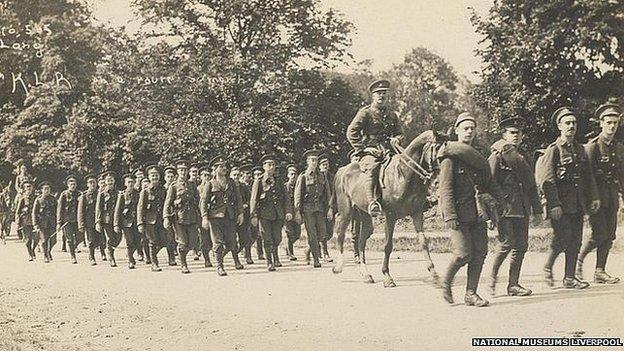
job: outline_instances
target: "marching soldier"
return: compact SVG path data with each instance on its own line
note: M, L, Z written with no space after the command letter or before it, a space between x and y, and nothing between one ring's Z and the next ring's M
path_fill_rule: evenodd
M33 261L35 258L35 249L38 244L38 237L33 230L32 211L35 199L32 182L27 178L25 178L20 180L22 185L21 195L18 197L15 210L15 222L16 220L18 230L21 234L22 239L25 243L29 257L29 261Z
M542 207L535 182L532 167L532 162L520 154L519 148L523 135L522 118L509 118L499 122L499 128L502 133L502 138L491 146L491 154L488 160L493 181L497 183L503 194L503 201L500 205L502 211L498 225L499 239L499 247L494 260L489 289L494 296L499 269L506 257L511 253L507 293L511 296L531 296L532 290L522 287L519 283L520 272L524 256L528 247L528 236L530 215L532 214L537 221L541 221Z
M256 228L252 227L250 221L249 202L250 202L252 179L252 171L253 165L247 164L240 167L239 189L243 203L244 220L242 225L238 227L238 230L246 233L247 239L244 244L244 255L247 264L254 264L252 257L251 250L253 243L257 241L257 232Z
M129 269L134 269L136 264L134 257L134 253L138 248L142 246L141 237L138 231L137 225L137 209L139 193L135 187L134 175L126 173L123 177L126 188L118 194L115 207L113 223L115 232L124 236L126 242L128 262ZM149 255L149 251L146 261L147 264L152 264Z
M318 169L325 179L329 187L329 191L324 199L325 203L325 210L327 211L330 207L330 202L332 201L333 191L333 175L330 174L329 167L329 160L326 154L320 154L318 160ZM323 258L324 262L332 262L333 260L330 256L328 250L328 242L331 238L333 234L334 220L333 215L331 216L327 216L326 220L326 230L324 234L318 238L322 250Z
M173 227L178 245L178 249L181 263L181 270L183 274L190 273L187 263L187 254L190 248L197 247L198 231L198 216L199 212L198 208L199 198L195 184L187 179L189 164L187 160L179 160L176 164L177 178L168 189L163 214L165 228Z
M387 95L390 85L389 80L376 80L371 83L368 88L371 95L371 104L360 109L348 127L346 135L349 142L355 150L356 154L361 157L359 162L361 170L367 177L367 199L369 203L368 210L372 217L381 214L382 209L375 193L377 182L378 167L385 156L390 150L389 144L393 142L400 143L403 137L399 120L395 112L387 106L388 99Z
M251 223L251 217L250 219L252 240L256 243L257 259L260 260L265 260L264 253L264 246L262 236L260 235L258 226ZM260 166L257 166L252 169L253 178L255 183L255 179L261 179L264 173L264 169ZM249 198L251 199L251 185L250 188L250 194Z
M322 267L319 260L320 254L319 240L326 237L327 222L327 198L330 194L329 185L325 176L321 174L318 168L319 152L315 150L308 150L304 155L307 165L306 170L299 175L297 179L294 196L294 201L295 215L299 223L303 222L306 229L308 240L308 251L312 253L315 268Z
M199 240L199 246L205 261L204 265L207 269L213 266L211 262L209 253L213 248L213 243L210 232L209 227L203 226L199 226L200 235ZM198 191L200 195L200 206L203 200L202 196L204 193L203 191L209 182L211 178L211 171L209 166L204 166L200 168L200 176L201 182L198 187ZM200 210L201 213L201 207Z
M100 238L100 243L99 248L101 253L101 257L102 261L107 261L106 251L107 243L106 237L104 233L96 230ZM106 187L106 183L105 176L104 172L98 175L97 183L96 196L95 194L96 200L97 203L97 195L101 191Z
M143 181L149 182L146 177L143 167L138 167L132 172L131 172L134 177L134 187L139 194L142 188ZM150 256L148 252L149 244L147 238L143 235L140 234L141 238L140 239L140 244L137 248L136 252L137 252L139 261L144 261L145 257L144 251L147 255L148 261ZM146 264L150 264L147 261Z
M40 186L42 194L35 199L32 214L32 221L35 231L39 233L39 238L43 248L44 254L44 262L49 263L51 259L51 250L56 240L54 235L56 222L57 202L56 198L51 195L51 185L47 182L42 182Z
M142 183L144 179L147 179L145 175L144 169L140 167L138 167L138 168L133 171L135 172L132 172L135 181L134 186L136 190L140 192L142 188Z
M491 179L486 159L482 158L483 166L479 162L482 157L471 145L476 133L476 120L470 113L464 112L458 116L454 125L455 131L458 137L457 148L461 148L463 152L453 155L442 154L440 158L439 191L441 213L447 227L450 231L450 235L453 246L453 256L447 270L443 284L443 297L449 303L453 303L453 299L451 287L457 271L464 265L468 265L466 291L464 300L466 305L481 307L486 306L490 303L478 295L477 290L484 260L487 253L487 225L478 210L477 196L485 193L498 195L493 189L495 185Z
M86 243L87 243L89 251L89 260L92 265L96 265L95 256L95 249L99 246L102 258L106 257L104 248L106 240L103 233L97 232L95 229L95 214L97 195L97 185L95 175L89 175L85 177L87 188L78 198L78 230L84 233Z
M214 177L206 183L202 189L200 211L202 219L202 227L211 234L217 261L217 272L219 276L223 276L228 275L224 269L224 257L228 251L231 251L236 270L244 269L243 265L239 261L237 244L236 239L236 226L243 224L244 218L242 200L238 187L234 181L229 177L227 164L224 158L220 157L216 157L211 161L211 166L214 170Z
M96 231L103 233L106 238L107 250L109 263L111 267L117 267L116 261L114 256L114 252L121 240L121 233L116 232L113 228L115 208L117 201L118 193L115 188L115 179L112 171L108 171L103 174L105 181L105 186L99 190L96 202L95 220L96 226Z
M139 233L146 236L149 242L149 249L152 265L151 270L154 272L160 272L161 270L157 256L162 247L166 247L168 243L167 235L165 229L162 224L163 209L166 195L166 191L160 184L160 171L156 165L151 165L146 168L148 178L150 182L148 187L141 190L138 201L136 215L136 222ZM170 263L176 260L172 252L168 250L168 258Z
M281 231L284 221L289 221L293 219L292 210L288 196L283 184L276 181L275 176L275 157L271 155L264 155L261 160L264 171L263 175L260 179L256 179L253 183L250 202L250 211L253 224L258 226L260 234L264 242L264 248L266 252L267 266L269 271L275 271L277 267L281 267L277 249L281 241Z
M577 275L581 280L583 276L582 268L584 259L594 248L597 252L597 256L594 277L594 282L612 284L619 282L620 278L610 276L606 271L606 263L609 252L616 235L617 217L619 206L619 196L624 185L624 164L621 159L622 155L622 144L614 139L622 114L620 106L608 103L598 107L595 113L600 122L601 130L600 135L591 140L585 147L589 160L590 166L595 172L596 183L601 184L598 193L600 200L600 209L594 214L590 215L589 219L592 230L590 239L582 247L577 264Z
M163 186L166 194L169 188L175 180L177 176L176 168L173 166L166 166L164 169L164 179L165 181ZM173 254L174 257L178 256L177 247L177 243L175 239L175 233L172 226L168 228L165 226L166 231L168 240L167 249L168 253ZM177 262L174 260L169 262L169 266L176 266ZM164 213L164 207L163 210Z
M295 261L298 259L294 254L294 243L301 238L301 222L295 219L285 223L284 228L288 242L287 245L287 255L291 261ZM290 202L292 207L295 208L294 202L295 190L297 181L298 171L297 167L293 164L289 164L287 167L287 176L288 180L285 184ZM297 211L295 211L295 217L297 217Z
M192 163L194 164L190 164L189 171L189 182L191 182L197 187L200 185L199 170L201 166L196 163ZM193 260L197 262L200 258L201 250L201 227L198 223L197 241L196 239L197 246L193 248ZM199 208L199 202L196 207ZM196 200L199 201L199 198Z
M67 189L60 193L57 209L57 232L62 232L66 239L73 264L77 263L75 252L76 246L76 237L78 230L77 224L78 200L79 193L77 189L77 178L71 175L66 178Z
M582 239L584 213L595 214L600 206L596 183L590 163L582 146L574 140L577 128L577 121L574 113L569 107L561 107L554 112L552 116L553 123L557 125L561 135L556 141L549 145L538 163L537 178L546 199L548 212L554 232L548 259L544 268L546 281L550 286L554 284L553 280L552 267L560 252L565 251L565 272L563 283L564 288L583 289L590 286L587 282L579 280L575 275L575 270Z

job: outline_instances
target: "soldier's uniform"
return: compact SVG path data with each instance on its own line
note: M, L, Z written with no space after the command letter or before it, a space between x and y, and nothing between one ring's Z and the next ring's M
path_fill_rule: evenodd
M375 194L375 189L378 166L383 159L391 150L389 143L390 138L402 139L403 135L400 122L395 112L386 107L376 108L371 105L361 108L348 127L346 134L347 139L351 145L355 150L356 154L363 155L359 161L360 168L364 174L368 175L366 186L369 205L369 213L374 215L381 210ZM388 80L378 80L373 82L369 86L369 91L371 94L382 91L388 91L390 84Z
M284 228L288 242L287 247L287 254L292 261L297 259L294 254L294 243L301 238L301 224L294 220L292 220L285 223ZM288 197L294 209L294 197L297 179L296 175L291 181L290 179L285 183L285 187L288 193ZM296 174L298 170L296 166L291 164L286 167L289 173L292 169Z
M108 254L108 259L112 268L117 266L114 254L115 250L121 241L122 235L115 232L113 226L115 207L117 202L118 192L112 187L110 188L107 186L99 190L96 201L95 219L96 227L99 225L100 232L105 235ZM113 173L109 171L104 174L105 177L114 177Z
M550 218L554 233L549 255L544 268L547 282L552 286L552 267L556 259L561 252L565 251L565 265L564 286L568 288L585 288L590 285L575 278L576 263L582 239L583 223L583 215L591 211L590 204L598 200L598 196L596 182L585 151L581 145L574 141L569 143L561 136L556 141L549 145L537 166L541 168L538 172L545 175L543 180L538 181L546 199L548 214L553 209L559 207L562 211L561 218ZM553 120L557 125L563 117L575 115L569 108L564 107L557 110L553 115Z
M254 180L252 188L250 203L250 212L252 218L257 218L260 235L261 235L264 242L264 248L266 252L267 265L270 271L274 271L276 266L281 266L278 255L278 247L281 242L281 232L284 221L287 217L292 217L292 208L288 198L287 192L283 184L277 181L274 176L265 173L261 178ZM276 160L273 156L265 155L261 160L262 164Z
M170 253L174 255L174 257L178 255L177 250L177 243L175 239L175 233L172 225L168 228L164 228L167 236L167 248L168 254ZM165 183L163 184L163 188L166 194L169 188L174 181L176 177L176 171L175 167L171 166L166 166L164 169L165 179ZM169 262L169 266L174 266L178 263L174 260ZM170 182L167 182L167 177L172 175L174 179Z
M134 258L134 252L138 250L141 246L141 236L138 231L137 224L137 206L139 197L139 193L134 187L128 188L119 192L115 207L113 223L115 232L121 230L126 242L129 267L132 270L135 266L136 262ZM134 176L131 174L127 174L122 178L127 179L129 178L134 180ZM152 264L148 254L147 264Z
M528 247L528 235L530 218L531 214L542 215L542 207L533 175L531 160L522 154L516 146L501 138L491 146L492 153L488 159L492 179L502 191L502 203L499 204L501 213L498 225L498 233L499 247L494 259L490 288L494 291L499 269L506 257L510 254L509 282L507 288L508 294L524 296L532 294L532 290L519 286L519 278L523 259ZM523 128L520 118L510 118L500 122L499 127L502 131L506 128L515 128L519 130Z
M258 260L265 260L264 253L264 245L262 237L260 234L258 225L251 225L250 230L251 237L252 243L255 243L256 245L257 256ZM261 178L264 170L261 166L257 166L252 169L253 173L253 177L254 181ZM253 181L249 188L249 205L251 200L251 189L253 185ZM250 215L250 221L251 219L251 213Z
M211 236L210 230L205 228L204 229L200 224L199 229L200 234L199 239L199 247L205 260L204 265L207 268L212 267L212 264L210 260L210 252L213 248L213 242ZM202 181L198 188L200 207L202 202L203 190L206 186L209 180L205 180L207 181ZM200 168L200 175L206 172L210 173L210 168L205 166ZM211 175L208 175L207 179L210 179ZM201 208L200 210L200 216L201 214Z
M199 196L195 184L185 179L178 179L172 183L167 192L163 214L163 218L168 220L172 224L175 234L183 273L189 273L186 256L190 249L197 247L198 235L198 211ZM188 162L180 160L177 164L177 168L186 167L188 170Z
M488 240L486 223L480 216L478 209L477 195L486 193L490 194L494 193L493 186L486 159L482 159L482 169L477 168L477 164L471 164L467 157L449 157L441 156L438 193L442 220L448 223L458 223L458 227L449 226L451 240L453 248L453 256L447 270L443 284L444 297L449 303L453 302L451 288L456 273L464 265L468 264L465 302L469 305L487 306L488 302L477 295L477 290L484 260L486 256ZM455 129L462 123L469 121L476 123L474 117L467 113L461 113L455 123ZM460 144L477 154L478 156L478 151L466 144Z
M46 195L42 194L36 198L33 206L32 217L32 222L39 232L39 239L42 244L45 262L49 262L51 259L51 250L56 242L55 229L56 223L57 201L55 197L50 194ZM48 182L43 182L39 187L50 186Z
M102 257L105 257L105 251L106 239L103 233L97 232L95 228L95 217L97 194L97 187L92 190L86 190L81 193L78 199L78 227L79 231L84 232L85 240L89 250L89 259L92 265L96 265L95 256L95 249L99 247ZM94 175L85 177L85 183L90 179L95 179Z
M76 244L76 236L78 232L77 217L79 192L76 190L65 189L59 196L57 211L57 231L61 231L66 238L72 260L72 263L77 263L75 254ZM66 184L71 180L77 181L76 176L68 176L66 179Z
M239 190L243 204L243 211L244 217L242 226L238 226L238 230L246 232L247 239L244 244L244 254L247 264L255 264L252 258L251 249L258 237L257 228L252 226L250 222L250 214L249 207L251 192L251 185L241 181L239 184ZM253 167L252 165L244 165L240 167L242 173L250 172Z
M327 225L326 221L327 205L327 197L330 196L330 190L326 177L319 172L318 168L311 170L307 169L298 176L295 189L294 200L294 210L299 214L303 216L303 220L307 233L309 250L312 254L314 262L314 267L321 267L319 260L320 254L319 240L326 237ZM310 150L303 156L307 159L309 157L318 156L318 152L314 150Z
M35 199L34 190L31 189L29 194L24 189L19 197L18 197L15 209L15 220L17 224L17 229L26 245L29 257L29 261L32 261L35 257L35 248L37 247L39 239L33 229L32 212ZM22 179L22 187L28 186L32 187L32 182L28 179Z
M138 230L144 234L149 242L149 251L151 255L152 271L161 271L157 255L161 248L167 247L168 243L167 233L163 225L163 211L166 194L165 189L158 183L154 184L150 183L148 187L140 191L137 207L136 220ZM149 175L154 172L160 174L157 166L148 166L146 170ZM168 259L170 263L176 261L172 251L168 251Z
M225 275L224 266L224 256L230 250L237 269L242 269L243 267L239 260L236 233L237 217L243 213L242 199L238 188L234 181L225 174L225 182L218 181L216 176L211 179L202 189L200 208L201 217L208 220L211 235L214 246L215 255L217 260L218 275ZM215 157L210 164L214 171L219 166L226 164L224 159L220 157Z
M577 276L582 277L582 266L584 259L594 248L597 252L594 281L598 283L619 283L619 278L610 276L605 270L608 255L613 242L616 236L617 218L619 207L619 198L624 186L624 163L622 159L624 150L624 146L615 139L610 141L602 134L592 139L585 147L588 157L590 166L594 171L597 184L600 184L598 191L600 202L600 208L596 213L588 216L592 230L590 238L581 249L578 259L577 268ZM618 105L611 104L603 104L596 111L596 117L600 120L609 116L621 118L621 111Z
M330 173L329 168L329 160L326 154L321 154L319 157L319 169L321 169L323 164L326 164L326 170L320 172L327 182L329 191L324 198L326 212L330 207L336 207L335 204L330 204L333 200L333 191L334 175ZM321 248L323 257L326 262L331 262L334 260L329 256L328 246L328 242L333 235L334 229L334 218L329 219L325 215L326 229L324 235L318 237Z

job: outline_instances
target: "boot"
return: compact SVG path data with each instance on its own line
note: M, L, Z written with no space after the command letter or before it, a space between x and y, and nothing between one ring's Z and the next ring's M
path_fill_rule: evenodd
M294 244L293 242L289 240L288 242L288 246L287 250L289 259L291 261L296 261L297 259L294 254Z
M100 247L100 252L102 261L107 261L106 253L104 248L102 247Z
M256 246L258 260L265 260L263 249L263 245L262 240L261 238L258 238Z
M71 260L72 264L77 264L76 254L74 245L70 243L69 248L70 253L71 257Z
M615 284L619 282L621 278L611 276L605 271L601 269L597 269L595 272L594 277L594 282L598 284Z
M569 289L584 289L589 288L590 284L584 281L581 281L575 277L573 278L564 278L563 283L563 287Z
M89 261L91 265L96 265L95 259L94 255L95 249L94 247L89 247Z
M446 302L453 305L454 301L451 286L451 284L447 282L442 283L442 287L443 297Z
M237 270L241 270L245 268L244 267L240 261L238 255L233 251L232 250L232 254L235 265L235 269Z
M282 267L282 265L279 259L279 256L277 248L276 247L273 251L273 260L275 267Z
M212 264L210 259L209 250L202 250L202 254L204 257L205 262L204 263L205 268L209 268L213 267L213 264Z
M266 255L267 267L268 271L273 272L271 271L276 271L276 268L273 262L273 258L271 254L270 253L272 252L272 248L270 247L266 247L267 257Z
M191 272L190 271L188 268L187 263L187 259L186 254L187 256L187 251L183 250L179 250L179 256L181 264L181 271L183 274L187 274Z
M168 260L168 265L171 266L175 266L177 265L175 257L175 252L177 251L169 246L167 246Z
M321 266L321 264L318 256L320 255L316 254L313 253L313 267L316 268L320 268Z
M151 258L151 271L155 272L159 272L163 270L159 267L159 263L158 259L157 254L160 248L157 247L152 245L149 249L150 254Z
M142 262L143 261L145 260L145 256L143 250L143 249L140 243L136 246L138 246L136 250L138 255L138 261Z
M193 250L193 260L195 261L199 261L200 257L197 250Z
M244 250L245 250L245 256L246 264L251 265L249 264L254 264L254 262L252 259L251 248L250 246L246 246Z
M328 247L327 242L326 240L322 241L321 240L321 245L323 252L323 258L326 263L333 262L333 260L330 256L328 251Z
M62 246L62 250L60 251L64 252L67 252L67 242L65 238L63 238Z
M117 267L116 261L114 255L114 249L110 248L108 251L108 259L111 267Z
M489 301L482 299L479 295L474 292L467 292L464 299L465 304L469 306L482 307L488 306L489 305Z
M523 287L519 285L514 285L516 286L510 286L507 288L507 292L509 296L528 296L532 294L532 290Z

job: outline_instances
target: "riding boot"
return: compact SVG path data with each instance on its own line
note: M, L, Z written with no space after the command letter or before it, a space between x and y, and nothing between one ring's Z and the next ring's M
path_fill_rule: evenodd
M213 267L213 264L212 264L210 259L209 250L205 249L203 251L202 249L202 254L204 257L205 262L204 265L207 268Z
M368 212L372 217L376 217L380 215L382 210L381 205L377 200L375 193L375 174L366 174L367 176L366 180L364 185L366 189L366 194L369 205L368 208Z
M321 266L321 264L319 258L319 253L317 252L312 252L313 260L313 267L316 268L320 268Z
M133 256L135 249L133 246L134 245L128 245L127 249L127 253L128 263L130 269L134 269L136 264L136 262Z
M138 256L138 261L144 261L145 257L141 243L140 238L139 241L136 245L135 251L137 252Z
M187 251L185 250L180 249L179 252L179 256L181 264L181 272L184 274L190 273L190 270L188 269L187 262Z
M510 260L509 277L509 282L508 286L519 286L519 278L522 265L525 253L523 252L512 252Z
M225 251L223 246L222 245L218 245L215 249L215 255L217 262L217 272L218 276L226 276L227 274L224 269L224 261Z
M268 271L274 271L276 270L275 266L273 262L272 252L273 250L271 246L266 245L264 248L266 253L267 253L266 258Z

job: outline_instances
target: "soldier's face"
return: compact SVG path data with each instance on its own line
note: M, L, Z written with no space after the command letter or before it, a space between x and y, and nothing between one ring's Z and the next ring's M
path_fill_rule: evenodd
M135 173L135 177L137 182L141 182L144 177L144 176L143 172L139 171Z
M199 169L194 167L190 169L189 173L189 177L194 180L195 178L196 180L199 174Z
M253 176L254 174L254 179L258 179L261 178L262 174L262 172L260 171L254 171Z
M264 171L271 175L274 174L276 165L274 161L272 160L268 160L263 163L263 167Z
M516 127L506 127L505 130L502 135L502 138L508 142L509 142L515 145L519 145L522 140L523 136L523 134L522 130Z
M46 186L48 185L42 187L42 194L45 196L49 195L51 191L51 190L50 186Z
M238 180L240 175L240 171L237 169L232 169L230 173L230 178L235 179L233 180Z
M70 191L72 191L76 190L77 186L77 184L76 180L72 179L71 179L67 181L67 186Z
M151 172L149 175L149 182L153 184L157 184L160 180L160 174L157 172Z
M318 156L310 156L306 159L307 167L310 169L318 167Z
M175 174L171 172L169 172L165 174L165 180L167 183L171 183L175 178Z
M473 140L475 136L476 128L476 124L472 121L468 120L460 123L456 128L456 133L458 137L458 141L463 143L470 144Z
M130 178L126 178L125 180L125 184L126 188L133 188L135 183L134 179Z
M107 176L105 180L106 184L106 186L110 189L114 188L115 180L112 176Z
M576 117L574 116L569 115L562 118L560 120L558 124L558 127L562 135L566 137L574 137L576 130L577 126L576 125Z
M220 177L224 177L228 175L228 169L226 165L225 164L221 164L217 166L215 170L216 174Z
M97 184L95 179L88 179L87 182L87 186L88 190L94 190L96 188Z
M30 194L32 191L32 185L30 184L25 184L24 187L24 191L26 194Z
M243 172L241 176L241 181L245 183L247 183L251 180L252 176L252 173L248 171L244 172Z
M180 180L181 179L186 179L186 178L188 174L188 168L184 167L178 167L177 170L177 174Z
M319 164L319 171L323 173L327 172L329 168L329 163L328 161L324 161Z
M141 188L144 189L148 189L150 187L151 181L148 179L143 179L141 182Z
M204 182L205 182L209 180L210 178L210 173L206 171L204 171L200 173L200 177L203 183Z
M372 104L376 106L384 106L387 101L387 91L377 91L373 93L372 94Z
M293 168L289 168L288 171L287 176L289 180L293 180L296 176L297 175L297 171Z
M615 134L619 126L619 118L616 116L607 116L600 120L600 125L603 133L608 136L611 136Z
M98 187L101 188L105 187L106 186L106 182L105 179L102 179L98 181Z

